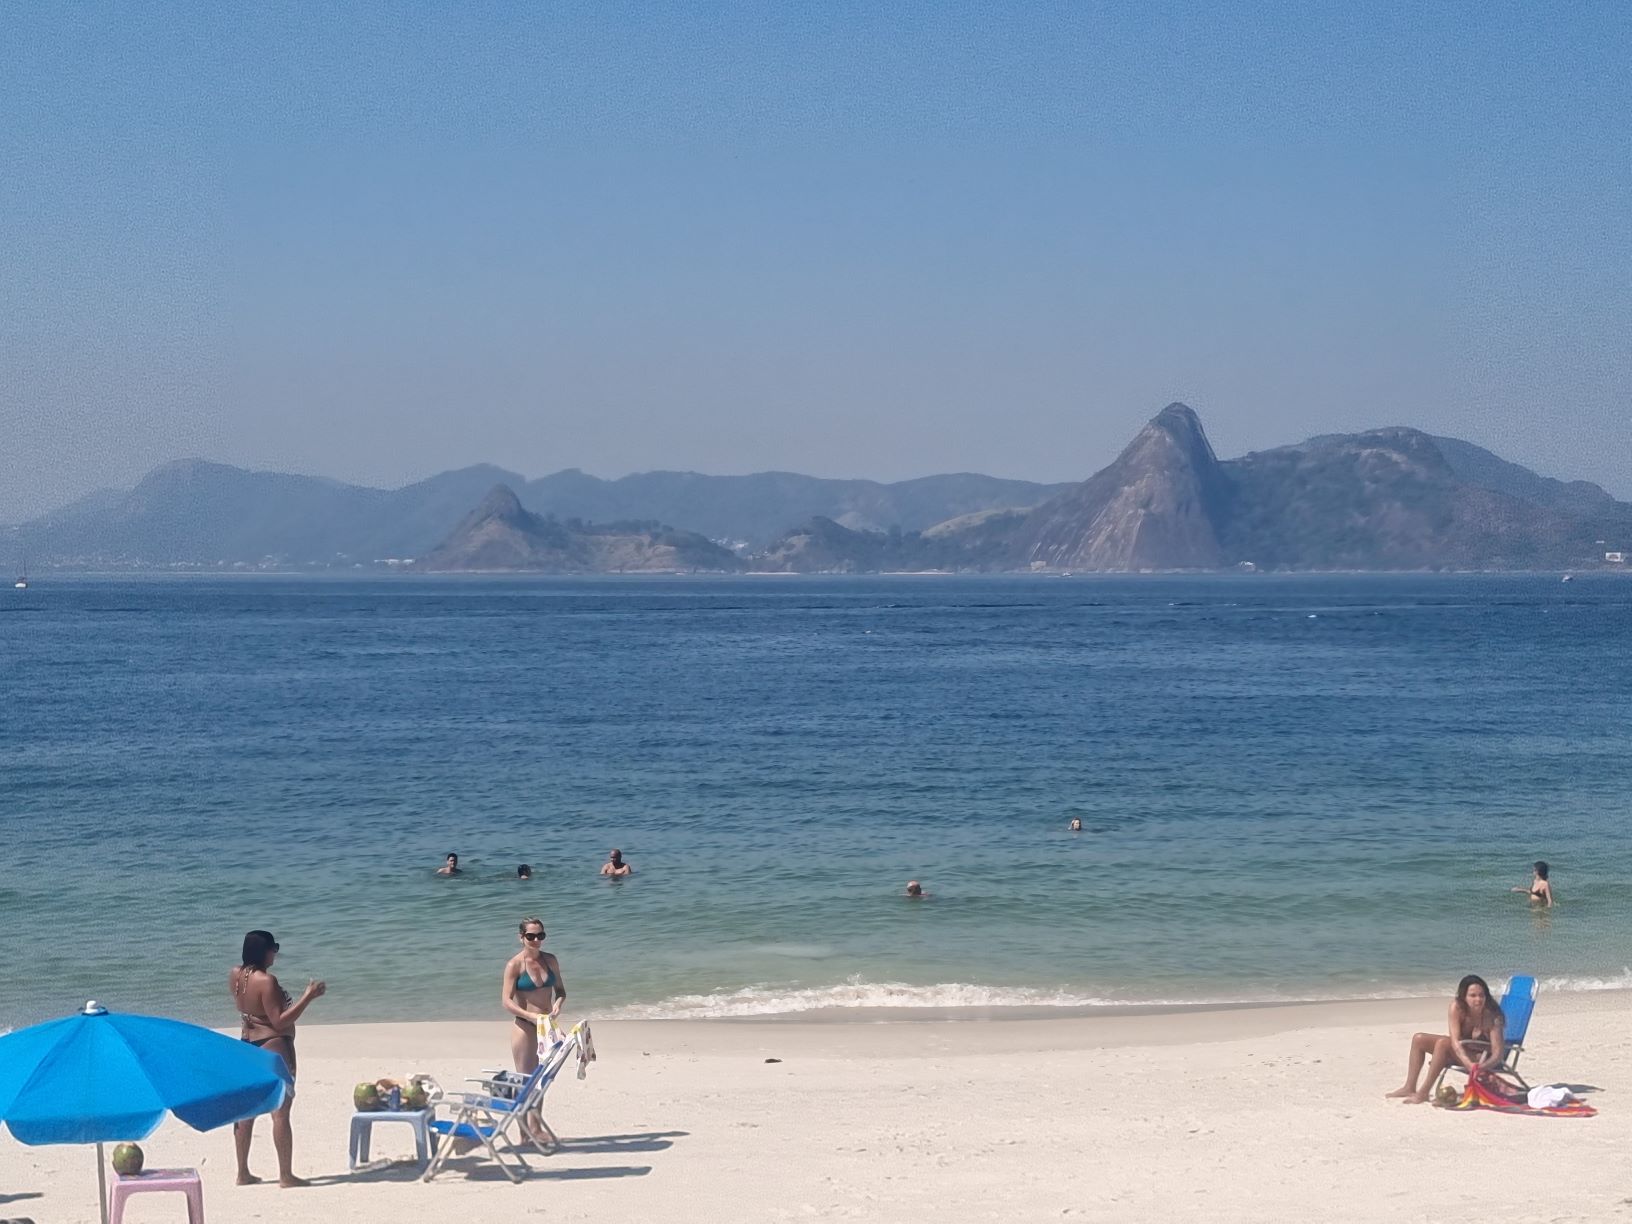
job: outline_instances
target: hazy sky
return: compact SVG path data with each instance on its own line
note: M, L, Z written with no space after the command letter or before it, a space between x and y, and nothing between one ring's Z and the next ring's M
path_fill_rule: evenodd
M8 5L0 53L0 521L20 518L185 454L389 485L481 460L535 475L574 465L604 476L657 467L900 477L957 469L1054 480L1088 476L1170 399L1197 407L1221 455L1396 422L1463 436L1553 475L1590 478L1632 498L1632 8L1624 3L1196 4L632 4L528 3Z

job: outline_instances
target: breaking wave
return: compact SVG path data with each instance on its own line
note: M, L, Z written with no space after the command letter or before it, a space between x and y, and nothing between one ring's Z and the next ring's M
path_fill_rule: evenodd
M1055 1009L1079 1011L1139 1007L1215 1007L1381 1000L1436 996L1445 992L1444 983L1407 984L1368 992L1267 991L1243 997L1204 996L1174 997L1107 997L1068 989L983 985L957 982L926 985L851 979L836 985L801 987L759 985L707 993L677 995L655 1003L636 1003L610 1009L605 1015L618 1019L712 1019L762 1017L838 1011L895 1010ZM1541 991L1571 993L1632 989L1632 967L1604 976L1558 976L1541 978Z
M765 1016L844 1009L944 1009L1030 1007L1084 1008L1111 1005L1111 1000L1059 990L952 983L918 985L896 982L869 982L852 978L841 984L817 987L751 986L733 990L675 996L653 1004L634 1004L611 1010L610 1016L627 1019L673 1019Z

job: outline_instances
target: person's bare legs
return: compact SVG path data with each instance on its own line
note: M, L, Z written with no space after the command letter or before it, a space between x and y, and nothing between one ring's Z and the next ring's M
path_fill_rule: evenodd
M1434 1046L1432 1057L1418 1091L1405 1099L1404 1103L1413 1104L1426 1103L1439 1076L1451 1060L1454 1052L1451 1040L1447 1037L1440 1037Z
M514 1069L521 1075L529 1075L538 1067L537 1035L534 1027L518 1019L512 1026L512 1053Z
M235 1123L234 1130L234 1137L238 1168L237 1175L237 1185L258 1184L261 1179L251 1173L248 1164L248 1160L253 1136L254 1118Z
M279 1185L285 1188L305 1187L310 1184L307 1180L296 1177L292 1171L292 1128L290 1119L292 1096L272 1115L273 1140L279 1162Z
M537 1031L535 1027L527 1025L518 1019L512 1029L512 1053L515 1070L522 1075L531 1075L539 1066ZM522 1118L523 1125L535 1142L549 1143L543 1128L541 1112L531 1109Z
M1426 1082L1432 1084L1446 1062L1439 1057L1442 1045L1447 1060L1450 1052L1450 1038L1441 1035L1419 1032L1413 1036L1410 1048L1406 1078L1401 1088L1386 1094L1387 1098L1407 1098L1419 1101L1426 1099L1426 1094L1418 1095L1418 1085L1424 1062L1432 1056L1435 1060Z
M264 1048L282 1057L291 1077L291 1083L281 1104L271 1115L272 1136L279 1167L279 1185L285 1188L305 1187L311 1183L295 1176L292 1170L292 1155L293 1143L290 1116L295 1095L293 1080L296 1070L293 1040L280 1038L267 1042Z

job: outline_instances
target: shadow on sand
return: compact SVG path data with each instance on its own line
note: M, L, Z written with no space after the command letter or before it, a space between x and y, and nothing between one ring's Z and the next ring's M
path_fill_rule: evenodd
M675 1139L689 1136L687 1131L664 1131L564 1138L559 1148L549 1157L541 1158L529 1153L531 1169L528 1179L567 1180L594 1180L641 1176L651 1173L650 1165L567 1167L542 1162L575 1155L613 1155L658 1152L672 1147ZM314 1187L353 1183L405 1183L420 1180L422 1169L413 1161L380 1159L347 1173L315 1177L310 1180ZM484 1182L508 1182L506 1175L475 1151L465 1156L453 1156L445 1167L447 1171L464 1180Z
M675 1139L689 1136L689 1131L667 1131L580 1137L563 1139L559 1149L559 1154L606 1154L639 1153L662 1151L672 1147Z

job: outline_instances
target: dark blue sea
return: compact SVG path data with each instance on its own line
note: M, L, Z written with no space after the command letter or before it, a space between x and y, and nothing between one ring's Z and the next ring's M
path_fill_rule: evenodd
M521 917L541 915L581 1015L720 1016L832 1008L1092 1005L1442 994L1461 973L1536 972L1559 990L1632 985L1632 581L1623 575L1237 577L590 579L49 579L0 595L0 1028L63 1013L86 1000L230 1025L224 977L247 927L275 931L287 986L323 976L331 987L310 1020L496 1017L499 975ZM1516 892L1537 857L1551 862L1559 906L1538 913ZM609 848L621 847L638 874L618 884L596 874ZM463 856L463 878L432 876L448 850ZM910 877L932 894L916 903L899 895Z

